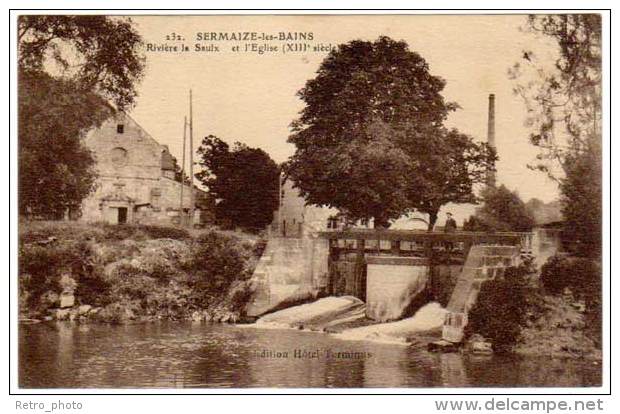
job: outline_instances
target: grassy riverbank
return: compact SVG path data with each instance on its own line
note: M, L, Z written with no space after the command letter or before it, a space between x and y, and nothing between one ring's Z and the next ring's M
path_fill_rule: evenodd
M70 222L20 222L19 279L20 317L39 320L61 319L121 322L158 319L234 321L243 317L242 310L250 294L249 279L265 245L258 237L242 233L211 231L189 231L170 227L93 224Z

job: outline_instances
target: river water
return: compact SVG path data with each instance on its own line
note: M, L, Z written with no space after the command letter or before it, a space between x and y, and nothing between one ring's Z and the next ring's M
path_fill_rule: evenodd
M195 323L149 323L125 325L83 324L59 322L19 326L19 385L25 388L177 388L315 387L345 388L352 387L461 387L484 386L520 387L533 386L598 386L601 382L601 367L590 362L532 357L498 356L476 356L456 354L432 354L425 350L426 339L421 337L419 345L409 346L359 341L346 341L323 333Z

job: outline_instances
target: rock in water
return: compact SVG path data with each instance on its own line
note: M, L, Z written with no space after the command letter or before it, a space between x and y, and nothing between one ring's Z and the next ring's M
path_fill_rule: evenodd
M82 305L78 307L78 313L80 316L85 315L91 311L92 307L91 305Z
M445 353L458 351L459 347L459 344L454 343L441 339L441 340L429 343L428 346L428 352L440 352Z
M66 308L73 307L75 303L75 298L72 292L71 293L67 292L63 292L60 296L60 307L62 308Z
M477 354L489 354L493 353L492 345L490 342L482 341L478 341L470 343L470 348L472 353Z
M56 320L64 320L69 319L70 311L70 309L57 309L55 315Z

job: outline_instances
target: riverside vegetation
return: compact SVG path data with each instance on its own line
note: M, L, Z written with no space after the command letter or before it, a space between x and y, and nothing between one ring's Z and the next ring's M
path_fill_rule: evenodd
M506 269L504 277L483 283L477 302L470 311L465 333L471 342L482 337L491 342L495 352L512 352L523 355L546 355L554 357L574 357L600 360L602 339L601 272L599 263L593 259L561 256L552 256L539 271L526 265Z
M94 224L90 225L72 222L39 222L27 221L20 224L19 283L20 319L25 320L68 320L116 323L158 320L192 320L236 323L247 321L243 311L252 293L250 278L266 243L258 236L237 232L207 231L193 232L171 227ZM601 358L601 292L599 263L591 259L554 256L539 271L525 266L507 269L505 276L484 283L477 302L470 312L466 334L469 343L481 340L490 341L495 352L513 352L526 355L547 355L560 357Z
M249 279L265 244L259 237L243 233L204 231L190 235L189 231L170 227L96 224L90 225L72 222L32 222L20 222L19 267L19 307L21 320L86 320L117 323L160 319L175 320L210 320L222 322L236 322L243 318L242 310L250 295Z

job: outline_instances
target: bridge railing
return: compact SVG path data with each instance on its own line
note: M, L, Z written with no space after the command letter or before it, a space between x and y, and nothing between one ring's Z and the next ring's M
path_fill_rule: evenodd
M532 233L510 232L471 232L459 231L451 233L439 232L431 232L416 230L385 230L363 229L350 229L319 232L319 236L329 240L330 254L337 256L344 253L371 254L387 254L397 256L423 256L430 257L434 252L439 250L448 251L453 255L466 257L471 246L478 244L489 244L519 246L522 251L532 251Z

